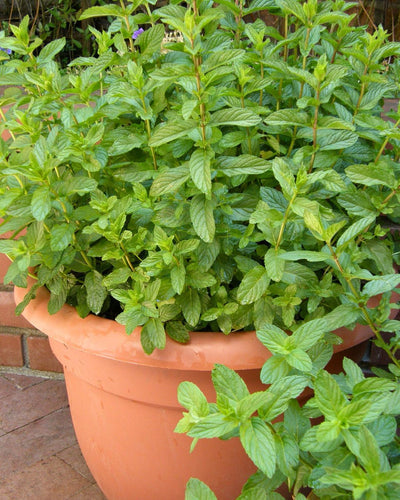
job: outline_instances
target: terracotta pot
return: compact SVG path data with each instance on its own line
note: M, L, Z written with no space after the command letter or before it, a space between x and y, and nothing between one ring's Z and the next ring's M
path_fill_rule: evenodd
M215 492L219 500L232 500L238 496L245 481L256 469L244 452L238 439L223 441L216 439L201 440L189 455L190 438L173 432L183 410L177 401L177 385L187 379L198 385L211 400L215 397L210 374L215 363L222 363L238 371L252 392L266 388L259 380L259 371L266 359L272 355L259 343L253 331L230 334L193 332L189 345L181 345L169 340L164 351L155 351L150 357L142 352L138 328L128 337L122 326L113 321L91 315L84 319L80 318L73 308L66 305L54 316L47 313L48 291L40 288L36 297L25 310L24 315L33 325L49 336L52 349L64 368L73 423L82 452L94 477L109 500L153 500L160 497L166 500L183 500L186 482L191 477L196 477L206 482ZM345 341L336 348L336 363L351 350L353 358L360 360L365 342L372 335L368 327L358 325L353 332L343 329L336 331ZM15 288L15 297L18 304L23 298L27 290Z

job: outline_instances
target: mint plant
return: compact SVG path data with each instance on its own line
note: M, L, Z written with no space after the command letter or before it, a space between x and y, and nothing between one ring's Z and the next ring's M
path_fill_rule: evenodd
M11 136L0 143L2 230L14 233L0 247L13 260L5 280L23 286L32 267L38 282L26 299L32 297L39 286L46 285L51 293L49 312L56 312L67 300L84 316L90 312L116 318L130 332L142 325L142 344L147 353L165 345L165 332L177 341L186 342L192 329L233 330L260 328L267 322L285 329L321 317L343 304L355 310L348 317L349 325L362 318L372 325L378 313L367 312L368 297L394 288L400 281L392 268L392 239L378 222L382 214L390 215L398 205L399 112L389 115L395 122L382 119L382 99L398 90L398 67L385 64L399 53L399 44L387 41L387 34L381 29L372 35L352 26L345 2L257 2L251 4L192 2L189 9L175 2L152 11L145 1L137 14L138 2L89 8L81 17L114 16L107 33L92 30L98 44L98 56L73 60L65 70L53 61L66 41L56 40L41 48L41 39L29 37L28 17L12 29L14 37L0 37L0 46L14 53L1 52L0 84L8 86L2 98L1 132ZM282 19L283 34L261 21L247 22L247 16L268 9ZM180 32L183 40L162 45L167 29Z
M391 295L400 282L392 264L398 257L398 242L382 220L398 220L400 195L400 109L384 114L383 100L398 95L400 43L390 42L382 27L372 34L352 26L351 4L341 1L260 0L171 2L159 8L152 2L138 1L89 8L81 17L106 16L113 20L105 33L90 28L98 48L95 57L81 57L62 68L54 59L66 45L63 38L42 46L42 40L30 36L28 17L12 29L13 37L0 33L0 86L4 87L0 101L0 230L12 236L0 241L0 250L12 259L5 281L26 287L28 274L37 280L17 312L21 312L41 285L50 290L49 313L57 312L67 301L83 316L92 313L117 319L130 335L138 326L145 352L165 347L166 335L179 342L189 342L191 329L224 332L256 329L259 339L273 354L261 372L262 381L271 386L264 392L250 395L241 380L231 370L217 365L213 374L218 403L210 404L190 382L179 389L180 402L189 410L177 428L195 438L237 436L260 471L245 487L242 498L280 498L273 492L285 479L295 496L305 484L323 498L396 498L399 476L395 417L399 412L399 321L390 319ZM324 369L338 340L331 332L341 326L353 327L357 323L369 324L377 342L391 358L390 372L366 380L355 364L345 361L345 375L331 377ZM302 409L294 400L308 385L315 395ZM263 13L277 17L279 30L263 22ZM193 479L188 491L204 491L208 488ZM381 331L394 333L390 343L385 343ZM309 418L322 417L322 422L311 428ZM376 308L368 301L380 294ZM171 42L171 31L180 35ZM283 422L274 422L284 412Z

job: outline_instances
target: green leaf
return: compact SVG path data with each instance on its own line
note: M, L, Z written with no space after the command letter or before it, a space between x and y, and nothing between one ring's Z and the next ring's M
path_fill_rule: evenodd
M291 400L288 405L287 409L284 416L284 424L285 428L290 435L299 443L305 433L311 426L309 418L304 415L300 406L297 400Z
M211 192L211 178L210 159L210 155L206 150L202 149L196 149L193 153L190 159L189 164L190 175L194 183L199 190L203 193L209 195Z
M209 487L199 480L194 478L190 478L186 486L185 496L185 500L217 500L217 498Z
M314 387L316 404L323 414L329 419L335 419L341 409L348 404L347 400L337 383L329 373L324 370L321 370L316 377Z
M272 113L264 120L267 125L282 125L302 127L306 126L310 124L310 118L307 113L294 109L282 109Z
M98 271L94 270L89 272L85 275L84 285L85 283L87 305L89 306L90 310L96 314L99 314L102 308L104 302L107 296L107 291L103 284L103 277Z
M67 189L69 193L76 193L80 195L94 191L97 187L97 181L94 179L86 177L79 175L81 176L75 176L67 180Z
M273 280L278 282L282 279L284 271L285 265L285 261L280 258L283 253L277 252L274 248L270 248L265 255L264 260L265 267L268 277Z
M74 231L74 225L65 223L53 227L50 232L50 246L53 251L61 251L67 248L71 244Z
M231 66L233 61L242 59L245 55L245 51L242 49L225 49L223 50L219 50L212 52L210 56L205 59L202 65L202 70L206 73L218 67L222 66L227 65Z
M327 442L331 442L336 439L340 436L341 428L339 420L329 420L321 423L317 428L316 437L318 441L323 443Z
M178 190L181 185L185 183L188 179L190 174L186 166L182 166L180 167L172 168L165 171L159 174L155 179L150 189L150 196L156 197L168 193L172 193Z
M242 378L233 370L221 364L216 364L212 372L212 379L217 395L223 395L233 401L239 401L249 395L248 389Z
M281 432L274 434L275 445L277 454L277 464L279 469L286 475L290 475L291 469L295 467L298 463L299 455L299 450L298 445L294 437L287 433Z
M239 175L255 175L264 173L271 169L271 162L267 161L262 158L246 154L235 157L220 157L217 166L218 170L228 177Z
M260 188L260 196L263 201L268 205L270 209L275 209L282 213L283 213L287 210L288 202L282 193L273 188L264 186Z
M219 413L214 413L202 418L199 422L194 425L187 434L191 437L198 438L210 438L221 437L233 431L237 428L238 424L237 420L230 419L223 414Z
M177 342L181 343L185 343L189 342L190 338L189 332L187 328L179 321L169 321L166 325L166 331L169 336L170 337ZM161 319L163 319L161 314L160 310L160 315Z
M321 441L317 439L317 434L319 430L319 426L314 426L309 429L304 435L300 443L300 449L305 451L316 452L320 452L324 453L331 452L335 450L339 447L343 440L343 438L339 437L335 439L326 441Z
M358 426L362 424L368 420L368 416L370 408L370 406L367 401L363 400L354 400L348 405L343 408L339 413L338 419L341 423L342 427L354 426Z
M306 225L308 228L317 239L321 241L324 241L324 236L323 238L324 230L324 229L320 218L312 212L309 210L305 210L304 213L304 221Z
M312 362L310 358L306 352L301 349L295 348L290 351L285 357L286 362L292 367L304 372L310 372L312 369Z
M295 180L293 174L284 160L280 158L276 158L273 162L273 172L275 177L278 181L285 195L291 198L295 193L296 189L296 185Z
M208 403L206 398L200 389L194 384L190 382L185 381L180 384L178 388L178 400L181 405L185 408L190 411L191 414L197 417L204 417L208 415L210 411Z
M197 256L199 268L202 271L208 271L214 263L220 251L220 244L216 238L212 243L207 243L200 241L197 252Z
M335 116L322 116L318 121L318 129L341 129L354 131L355 127L350 122L341 119ZM346 68L343 69L347 72Z
M383 185L393 189L397 187L398 183L392 169L387 165L381 162L380 164L360 165L361 164L349 166L345 170L346 174L352 182L368 186Z
M175 265L172 269L170 274L171 278L171 284L173 289L177 294L181 294L184 288L185 283L186 271L182 260L179 265Z
M260 391L251 394L239 401L236 409L236 413L239 419L243 422L251 417L253 414L255 412L264 405L269 398L267 391Z
M51 293L50 299L47 307L49 314L54 314L59 311L64 304L65 304L67 296L67 291L68 293L67 287L63 287L58 293Z
M257 330L256 334L261 343L268 349L273 353L281 353L286 352L287 339L289 338L287 334L277 326L271 324L269 325L265 325L264 328Z
M269 279L265 268L261 266L257 266L246 273L241 282L238 289L237 293L237 297L238 301L242 304L250 304L256 302L266 291L269 285L270 280Z
M382 393L386 391L391 391L397 389L397 383L391 380L375 377L372 377L359 381L353 388L353 392L354 396L366 393Z
M142 147L144 140L143 138L124 129L116 129L112 135L108 136L108 139L113 139L113 142L111 146L108 150L108 155L112 157L124 154L132 150L132 149Z
M206 243L210 243L214 240L215 230L215 222L213 212L213 205L211 201L206 199L204 195L197 195L192 200L190 206L190 215L194 230L199 237Z
M113 287L120 284L126 283L130 276L131 276L132 272L128 267L121 267L123 268L118 268L113 270L113 271L103 278L103 282L104 286L109 287Z
M288 375L291 369L290 365L286 361L284 356L276 354L276 355L270 357L264 364L261 371L260 376L261 381L265 384L270 384L279 380Z
M327 325L326 321L322 318L320 319L315 319L302 324L293 334L291 337L295 343L296 347L305 350L309 349L321 338L323 334L328 332Z
M189 99L185 101L184 101L182 105L182 115L185 121L191 117L192 113L198 104L198 101L194 99Z
M376 217L368 216L360 219L355 222L344 231L340 237L337 242L337 247L341 247L341 246L346 244L346 243L354 241L354 238L365 231L374 221Z
M280 255L280 259L287 261L307 260L309 262L320 262L327 261L333 258L328 254L323 252L311 251L302 251L291 251L285 252Z
M180 255L190 254L194 252L199 246L200 242L200 240L192 238L190 239L182 240L175 245L174 251L175 255L179 256Z
M346 373L346 382L352 390L354 386L365 379L365 378L361 369L355 362L350 359L345 357L343 360L343 367Z
M31 208L32 214L35 219L39 221L43 221L49 213L51 209L51 200L50 191L47 186L43 186L36 189L33 194L31 204Z
M163 24L157 24L147 29L136 39L135 44L141 48L141 52L142 56L146 55L151 56L155 53L161 49L161 46L164 36L165 29Z
M393 253L391 248L387 245L387 241L383 240L371 239L366 241L363 246L363 250L365 250L369 253L370 257L375 263L378 269L383 275L387 274L391 274L393 270Z
M0 239L0 253L9 254L10 254L17 250L19 246L20 245L18 241L12 240L6 240Z
M82 20L94 17L109 16L115 16L124 18L126 15L125 9L123 9L119 6L115 5L106 5L102 6L91 7L82 12L78 20Z
M245 451L254 463L267 477L271 478L275 472L276 464L276 455L275 442L271 431L269 428L260 418L255 417L247 421L240 426L240 440Z
M285 12L287 12L291 13L300 20L303 25L307 25L307 17L302 7L302 5L299 1L295 0L277 0L277 3L280 8Z
M376 472L381 470L380 451L379 447L374 437L370 431L364 426L362 426L359 431L360 446L359 449L359 455L358 457L361 463L367 472L374 474Z
M57 39L50 42L46 44L37 57L37 62L40 64L45 64L51 61L58 53L62 51L65 46L66 42L66 38L60 38L62 39Z
M187 270L187 284L192 287L198 289L205 288L213 286L216 282L216 278L210 273L206 273L201 271L194 267L190 266Z
M276 418L284 413L292 401L300 395L308 384L308 377L302 376L283 376L274 381L267 391L268 398L263 406L259 411L261 417L267 421L272 421Z
M367 283L363 288L363 292L369 296L373 296L390 291L394 290L400 283L400 274L388 274L372 280Z
M199 321L201 312L201 304L198 292L194 289L188 288L177 300L182 309L182 312L186 321L193 327L197 325Z
M155 348L160 349L164 349L166 342L166 336L163 324L159 318L149 318L143 326L141 332L141 342L143 349L147 354L151 354Z
M149 142L149 147L157 147L170 142L177 139L181 137L188 136L189 132L196 128L197 124L195 120L183 120L179 122L169 122L161 124L157 126Z
M395 417L387 415L382 415L377 419L367 425L367 427L371 433L375 438L379 446L384 446L390 444L396 435L397 425Z
M238 108L228 108L226 109L222 109L213 113L212 113L209 124L212 126L233 125L248 127L255 126L261 122L261 118L257 114L252 111L248 109Z
M357 133L351 131L343 130L327 130L325 135L321 131L318 135L318 144L320 148L320 151L326 151L344 149L349 147L353 145L358 141L359 137Z
M342 304L324 316L324 320L326 323L327 331L332 331L338 328L350 325L359 319L360 315L360 311L359 307L355 304Z

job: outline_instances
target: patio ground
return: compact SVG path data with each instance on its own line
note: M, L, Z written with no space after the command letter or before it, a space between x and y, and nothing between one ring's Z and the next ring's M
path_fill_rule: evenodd
M60 379L48 379L0 372L0 500L106 500L101 492L86 465L79 449L72 425L64 381Z

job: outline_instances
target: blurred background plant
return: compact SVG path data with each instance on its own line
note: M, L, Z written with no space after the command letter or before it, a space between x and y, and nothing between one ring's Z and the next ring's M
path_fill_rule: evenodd
M67 62L79 56L88 56L92 54L93 46L89 25L99 29L107 27L107 18L101 18L78 21L81 12L89 7L104 5L105 0L1 0L0 5L0 27L8 36L9 32L9 23L18 24L26 14L33 20L32 27L32 32L47 42L62 37L66 38L67 44L59 56L62 62ZM392 39L400 42L400 0L359 0L354 3L351 11L355 14L353 23L358 26L367 26L369 31L375 30L380 23L389 32ZM276 25L278 21L276 15L268 19L268 13L264 12L258 15L265 16L266 24ZM158 8L169 0L162 0L155 2ZM123 0L113 0L118 4Z
M9 36L9 24L19 24L26 14L32 19L31 35L35 34L48 42L64 36L67 41L64 50L59 54L60 62L67 62L79 56L88 56L92 54L93 47L88 20L77 21L82 11L92 6L104 5L105 0L1 0L0 5L0 27ZM101 29L106 21L97 19L90 22L94 26Z

